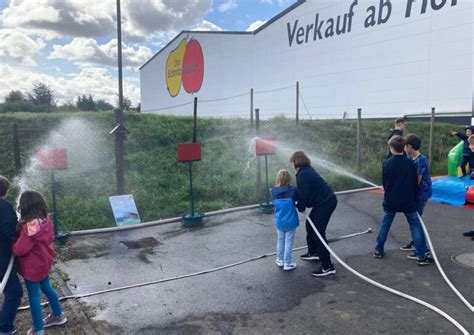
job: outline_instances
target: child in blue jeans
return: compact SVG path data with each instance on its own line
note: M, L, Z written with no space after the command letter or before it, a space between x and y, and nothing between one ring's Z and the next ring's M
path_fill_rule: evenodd
M273 203L275 207L275 223L278 236L277 245L277 254L276 265L283 268L286 271L294 270L297 264L292 261L292 251L294 238L296 229L299 224L299 220L295 205L296 197L296 189L290 185L291 179L290 173L287 170L283 169L277 173L275 185L271 190L272 194Z
M50 286L49 275L54 259L54 248L53 244L54 238L53 226L47 212L47 206L41 194L35 191L24 191L20 197L18 207L21 217L19 224L20 228L20 235L18 239L14 244L12 250L17 257L18 265L18 271L25 280L25 285L27 289L31 315L33 323L33 327L28 331L27 335L44 335L44 328L61 325L66 323L67 319L62 310L56 291ZM52 312L49 316L43 319L40 297L40 290L46 295Z

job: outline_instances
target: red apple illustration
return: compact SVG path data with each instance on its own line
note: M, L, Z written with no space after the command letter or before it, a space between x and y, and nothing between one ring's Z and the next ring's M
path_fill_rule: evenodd
M182 71L182 83L184 88L187 93L194 93L199 91L201 87L203 81L204 71L204 60L201 46L197 40L191 39L187 44L183 60Z

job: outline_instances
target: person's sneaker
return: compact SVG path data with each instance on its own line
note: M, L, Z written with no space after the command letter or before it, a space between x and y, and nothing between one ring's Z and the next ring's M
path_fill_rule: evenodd
M278 259L275 261L275 263L278 267L282 267L284 266L284 262L282 260Z
M308 252L309 253L302 254L300 257L301 260L312 261L319 261L320 259L319 255L315 254L311 254Z
M432 257L428 255L426 255L417 259L417 264L420 266L430 265L434 263L434 261Z
M332 275L334 275L336 274L336 270L334 266L332 264L330 267L326 269L322 267L312 273L313 276L320 277Z
M381 252L376 250L373 255L374 258L382 258L384 256L384 252Z
M283 268L286 271L290 271L295 269L297 265L295 264L297 263L292 263L294 262L286 264L285 264Z
M470 237L474 237L474 230L473 230L463 233L463 236Z
M400 250L405 251L414 251L415 249L413 243L414 242L410 242L404 246L400 247Z
M28 330L27 335L44 335L44 330L36 331L35 332L33 328L32 328Z
M59 316L52 316L51 314L47 316L47 317L43 319L44 327L45 328L62 325L66 323L67 321L67 319L64 313L63 313Z
M416 252L414 252L412 253L407 255L407 258L410 259L417 260L418 258L416 254ZM431 252L428 250L425 255L425 257L430 257L431 259Z

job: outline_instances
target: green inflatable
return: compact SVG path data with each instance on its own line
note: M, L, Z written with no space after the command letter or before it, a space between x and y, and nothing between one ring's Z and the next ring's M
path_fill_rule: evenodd
M458 176L458 168L460 164L462 158L463 146L463 142L461 141L454 147L449 151L448 158L448 175L451 176Z

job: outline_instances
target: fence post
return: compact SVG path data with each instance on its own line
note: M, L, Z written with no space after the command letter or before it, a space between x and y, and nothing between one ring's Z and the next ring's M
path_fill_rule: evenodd
M361 134L361 108L358 108L357 111L357 148L356 155L357 171L360 172L361 168Z
M250 126L251 130L253 128L254 118L253 112L254 98L254 90L252 87L250 90Z
M429 147L428 156L429 154L429 167L431 164L432 160L432 156L433 138L434 133L435 115L435 107L432 107L431 112L430 132Z
M19 142L18 129L18 124L14 123L12 128L13 146L15 165L15 169L17 174L20 172L21 168L20 148Z
M257 177L256 194L256 198L260 200L261 187L262 183L261 172L261 156L256 156L257 164ZM260 125L259 112L259 108L255 109L255 125L256 137L260 137Z
M198 98L196 97L194 97L194 103L193 118L193 122L192 129L193 135L192 142L195 143L196 143L197 137L197 110Z
M299 122L299 81L297 81L296 84L296 123L298 126Z

